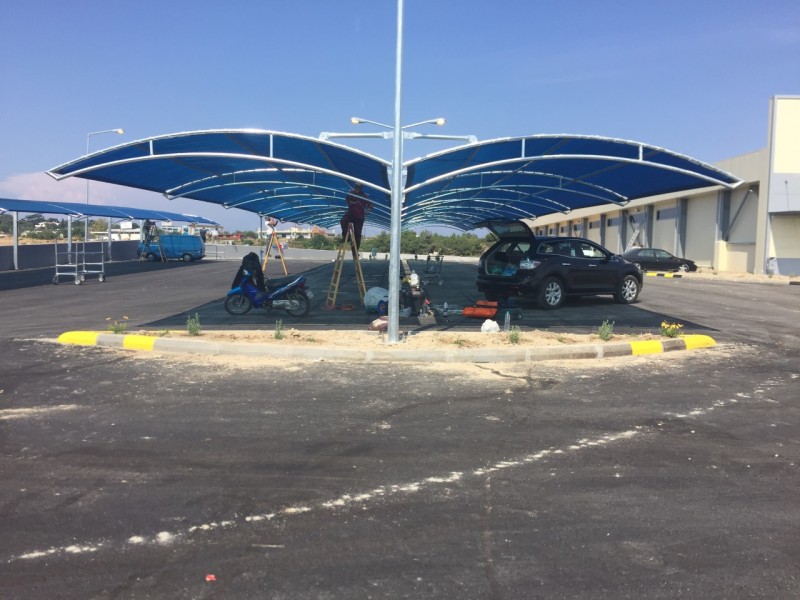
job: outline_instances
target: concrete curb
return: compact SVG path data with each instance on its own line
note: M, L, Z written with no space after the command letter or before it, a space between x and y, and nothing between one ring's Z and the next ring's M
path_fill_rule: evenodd
M782 280L784 279L749 279L745 277L737 277L724 273L688 272L684 273L680 272L664 272L646 271L641 274L646 277L677 278L684 278L690 281L704 281L747 284L778 285L800 285L800 280L794 279ZM753 277L757 277L751 274L747 274Z
M101 346L131 350L202 355L257 356L287 359L360 362L485 363L502 362L530 362L554 360L596 359L615 357L657 354L674 351L715 347L717 342L707 335L684 335L674 339L601 344L589 344L570 346L547 346L520 348L459 348L440 350L413 348L403 348L402 343L396 346L376 349L366 349L329 346L319 347L309 347L274 344L238 343L166 338L134 334L125 335L90 331L73 331L62 334L57 341L64 345Z

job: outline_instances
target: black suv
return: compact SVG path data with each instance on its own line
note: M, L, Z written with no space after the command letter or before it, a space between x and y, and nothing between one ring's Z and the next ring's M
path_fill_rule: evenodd
M536 237L523 221L486 221L475 226L489 229L500 239L480 257L476 282L478 288L489 301L503 300L516 296L528 297L536 300L541 308L550 309L560 307L568 296L611 294L617 302L629 304L635 302L643 284L642 274L636 266L587 239L574 237Z

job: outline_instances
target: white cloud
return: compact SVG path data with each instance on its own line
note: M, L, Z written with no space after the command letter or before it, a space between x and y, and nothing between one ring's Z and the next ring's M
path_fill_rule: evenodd
M11 176L0 181L0 195L10 198L27 200L85 202L86 198L86 190L85 183L80 180L69 180L58 182L44 173L24 173Z

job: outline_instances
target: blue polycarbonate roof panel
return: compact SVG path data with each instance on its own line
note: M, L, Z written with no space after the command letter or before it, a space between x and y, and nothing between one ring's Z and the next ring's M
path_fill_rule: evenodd
M169 198L184 197L247 210L258 214L274 216L284 221L311 223L327 227L338 223L346 207L345 198L355 181L363 183L365 192L376 207L370 214L371 222L380 227L388 227L390 220L390 200L386 161L347 147L312 138L276 132L253 130L217 130L167 135L134 142L99 152L53 169L49 173L57 179L73 176L160 192Z
M123 220L130 219L162 221L185 222L207 225L220 225L213 220L194 215L144 208L89 204L53 201L40 201L0 198L0 213L7 212L17 212L37 214L59 214L77 217L104 217Z
M712 186L735 187L740 179L692 158L642 143L603 137L558 134L508 138L468 144L406 162L405 198L401 213L403 228L444 225L467 231L478 222L490 219L520 219L608 204L623 206L634 199ZM284 221L315 224L324 227L337 225L346 207L344 199L354 182L361 182L374 206L367 219L367 224L388 230L391 220L391 197L388 162L349 147L299 135L257 130L214 130L166 135L125 144L78 159L48 172L57 179L74 176L160 192L168 198L189 198L277 217Z
M636 142L590 136L539 135L520 138L508 138L467 145L408 162L404 217L413 228L430 219L461 229L469 229L479 218L533 218L555 212L568 213L573 210L610 203L623 206L634 199L718 185L734 187L740 183L739 179L712 166L666 150Z

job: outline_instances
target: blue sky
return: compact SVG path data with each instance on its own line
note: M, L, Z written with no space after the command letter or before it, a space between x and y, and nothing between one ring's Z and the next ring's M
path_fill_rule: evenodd
M222 3L175 0L0 1L0 197L85 201L86 185L83 180L52 181L43 171L85 154L88 132L121 127L127 133L91 136L91 151L155 135L212 128L258 128L316 136L322 131L362 132L348 121L352 115L392 124L394 111L396 4L394 0L232 0ZM770 96L800 94L800 2L789 0L552 1L548 0L406 0L404 21L403 124L443 116L448 124L435 133L474 134L481 140L539 133L567 133L609 136L640 141L713 162L765 147ZM256 216L192 201L169 202L158 194L92 183L91 202L159 207L217 218L229 229L255 229ZM421 140L405 144L406 159L443 149L439 142ZM348 140L351 145L388 159L392 142Z

